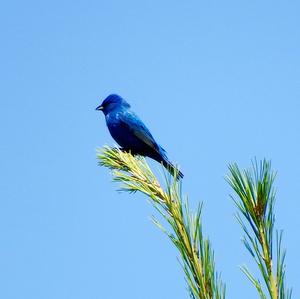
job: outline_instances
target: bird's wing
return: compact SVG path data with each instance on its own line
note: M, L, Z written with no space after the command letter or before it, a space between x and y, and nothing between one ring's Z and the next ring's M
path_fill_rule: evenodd
M134 113L130 111L126 112L126 113L119 116L119 119L123 126L127 126L125 127L132 132L132 134L145 144L157 152L159 152L159 147L158 145L155 141L153 137L148 129L145 125Z

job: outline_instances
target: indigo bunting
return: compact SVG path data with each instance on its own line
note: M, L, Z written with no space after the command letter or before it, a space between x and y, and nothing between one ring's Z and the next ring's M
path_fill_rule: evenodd
M182 178L183 174L169 161L165 151L155 140L146 126L135 113L131 111L129 103L127 102L120 96L115 94L111 94L95 109L104 112L107 126L111 135L114 139L121 147L121 149L134 155L138 155L147 156L163 164L164 166L170 173L178 178Z

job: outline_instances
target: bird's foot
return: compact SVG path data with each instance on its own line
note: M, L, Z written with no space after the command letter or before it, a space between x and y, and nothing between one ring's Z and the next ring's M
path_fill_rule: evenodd
M138 154L137 153L132 151L132 150L127 148L121 147L118 149L123 152L129 153L134 156Z
M127 148L121 147L113 147L112 149L116 151L119 151L129 153L134 156L135 155L137 154L133 152L131 152L133 151Z
M129 152L129 150L123 147L121 147L117 149L121 150L119 151L125 152Z

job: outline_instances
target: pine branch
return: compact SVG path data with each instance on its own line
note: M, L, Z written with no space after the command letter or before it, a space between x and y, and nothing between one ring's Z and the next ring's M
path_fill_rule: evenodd
M113 181L121 183L121 190L129 192L140 192L149 197L150 201L156 209L169 224L171 229L170 232L166 229L153 217L154 224L162 230L168 236L179 252L181 259L181 263L189 289L190 297L197 299L225 299L225 287L222 282L215 269L214 256L209 240L203 237L202 231L201 218L202 204L200 204L195 215L190 211L187 198L183 200L181 193L181 184L174 178L166 177L166 187L163 189L147 164L144 158L140 157L134 157L129 153L123 152L114 148L105 147L96 154L100 165L112 169Z
M233 199L239 211L237 218L245 234L243 242L246 247L255 261L263 278L264 284L270 299L291 299L291 291L285 288L285 251L282 251L282 233L276 232L276 259L273 259L273 240L275 216L274 210L275 193L273 187L275 175L271 170L271 163L265 160L258 163L253 163L252 171L248 170L241 171L235 163L229 166L230 175L226 178L238 197ZM242 266L242 270L256 288L260 298L265 299L268 297L259 280L254 278L246 266Z

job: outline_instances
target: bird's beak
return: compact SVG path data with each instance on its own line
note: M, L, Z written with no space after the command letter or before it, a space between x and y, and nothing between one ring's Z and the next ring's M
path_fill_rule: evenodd
M101 111L102 109L103 111L103 106L99 105L95 110Z

